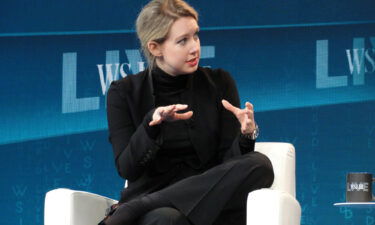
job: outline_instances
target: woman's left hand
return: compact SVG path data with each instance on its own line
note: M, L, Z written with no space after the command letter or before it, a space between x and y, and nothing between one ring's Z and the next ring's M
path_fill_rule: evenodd
M241 130L242 134L252 134L256 128L254 117L254 113L253 106L251 103L247 102L245 104L245 108L243 109L238 108L234 106L226 100L222 100L222 105L223 103L224 108L232 112L236 117L240 123L241 125Z

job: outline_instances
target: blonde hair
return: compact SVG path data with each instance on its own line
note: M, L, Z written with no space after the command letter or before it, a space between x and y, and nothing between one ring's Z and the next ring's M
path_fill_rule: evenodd
M182 17L193 17L198 23L198 13L187 3L182 0L152 0L142 9L136 21L136 32L141 44L141 48L143 53L147 60L149 70L153 69L155 62L155 56L151 54L148 48L148 44L150 41L154 41L160 44L162 44L165 40L173 23L178 19Z

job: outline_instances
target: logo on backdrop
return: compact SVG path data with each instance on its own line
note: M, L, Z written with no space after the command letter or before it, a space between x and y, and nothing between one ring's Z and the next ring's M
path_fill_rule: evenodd
M348 72L350 75L329 74L329 50L328 52L329 44L329 40L316 40L316 88L319 89L323 88L344 87L350 85L358 86L359 85L365 85L365 76L370 74L375 75L375 37L370 37L369 40L372 47L366 47L365 42L366 38L363 37L353 38L353 45L352 49L346 49L342 51L343 58L346 56L348 68ZM348 81L349 76L352 76L352 83Z
M74 113L95 110L100 110L100 96L81 98L77 98L77 52L68 52L63 54L62 85L62 113ZM101 90L102 96L105 96L112 81L125 77L128 75L125 71L130 71L133 75L145 69L145 63L141 56L140 50L134 49L126 49L125 53L129 62L120 63L120 50L116 50L106 51L106 60L105 64L96 64ZM215 46L201 46L201 59L215 58Z

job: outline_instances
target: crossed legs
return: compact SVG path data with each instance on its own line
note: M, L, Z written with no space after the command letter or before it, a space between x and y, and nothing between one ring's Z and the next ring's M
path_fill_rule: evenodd
M159 191L131 201L123 204L116 211L105 223L108 225L135 225L139 219L139 225L156 225L160 224L183 225L189 225L189 223L196 225L207 225L211 224L218 225L223 221L230 221L227 219L235 219L235 224L245 224L246 218L246 206L247 194L251 191L265 187L269 187L272 183L274 177L271 163L266 156L256 152L252 152L244 155L235 157L217 166L212 168L201 174L192 176L182 180Z

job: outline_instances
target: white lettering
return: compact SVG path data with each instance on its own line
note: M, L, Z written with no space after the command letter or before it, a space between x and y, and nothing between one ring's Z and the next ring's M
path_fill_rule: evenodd
M77 98L77 52L73 52L69 53L63 53L62 84L62 113L70 113L86 111L99 109L99 97Z
M346 50L348 61L350 73L353 75L354 73L359 74L363 71L363 62L365 50L363 48L361 49L353 49L353 55L352 57L351 50L349 49ZM357 69L355 70L354 71L354 66Z
M123 78L127 76L126 72L124 70L124 65L126 65L127 66L129 71L131 70L131 64L127 63L122 63L120 67L120 73Z
M12 186L12 188L13 192L16 197L23 197L25 194L27 190L27 186L23 185L16 185Z
M366 192L370 191L368 189L368 185L370 185L366 182L355 182L348 184L347 191L351 192L354 191L362 191Z
M371 48L365 49L365 38L353 38L353 49L345 49L346 56L348 61L349 71L353 78L353 85L365 85L365 73L375 73L375 48ZM329 76L329 63L328 40L316 40L316 89L327 88L348 86L348 76ZM370 36L370 41L373 46L374 47L375 43L375 38Z
M94 110L98 110L100 107L100 98L98 97L77 98L77 52L71 52L69 53L63 53L62 92L62 113L73 113ZM120 75L123 78L127 76L127 69L130 73L135 74L145 70L145 64L138 49L125 49L125 54L128 60L128 63L120 63L120 50L114 50L106 51L106 64L97 64L97 66L102 95L105 96L108 90L110 85L114 80L118 80ZM215 58L215 46L202 46L201 59Z
M352 60L351 58L349 59L348 57L348 63L352 65L352 68L355 65L356 69L357 70L352 69L351 73L353 77L353 85L364 85L365 64L364 61L364 55L365 49L364 51L365 45L364 38L354 38L353 40L353 61ZM353 66L353 62L354 61L355 64L354 65ZM360 52L360 56L359 54L358 52Z
M347 76L329 76L328 73L328 40L317 40L316 45L316 88L320 89L321 88L325 88L348 86L348 81Z
M104 79L104 75L103 66L104 65L100 64L97 65L99 73L101 87L102 89L102 94L105 95L112 81L116 80L118 79L119 69L119 51L117 50L113 50L111 51L106 51L106 75ZM114 64L115 68L113 73L112 68Z
M112 70L112 65L114 64L106 64L106 75L104 79L103 65L101 64L99 64L97 65L99 73L100 81L102 90L102 94L105 95L109 87L110 83L114 80L116 80L119 69L119 64L117 63L115 63L115 72L113 75Z

